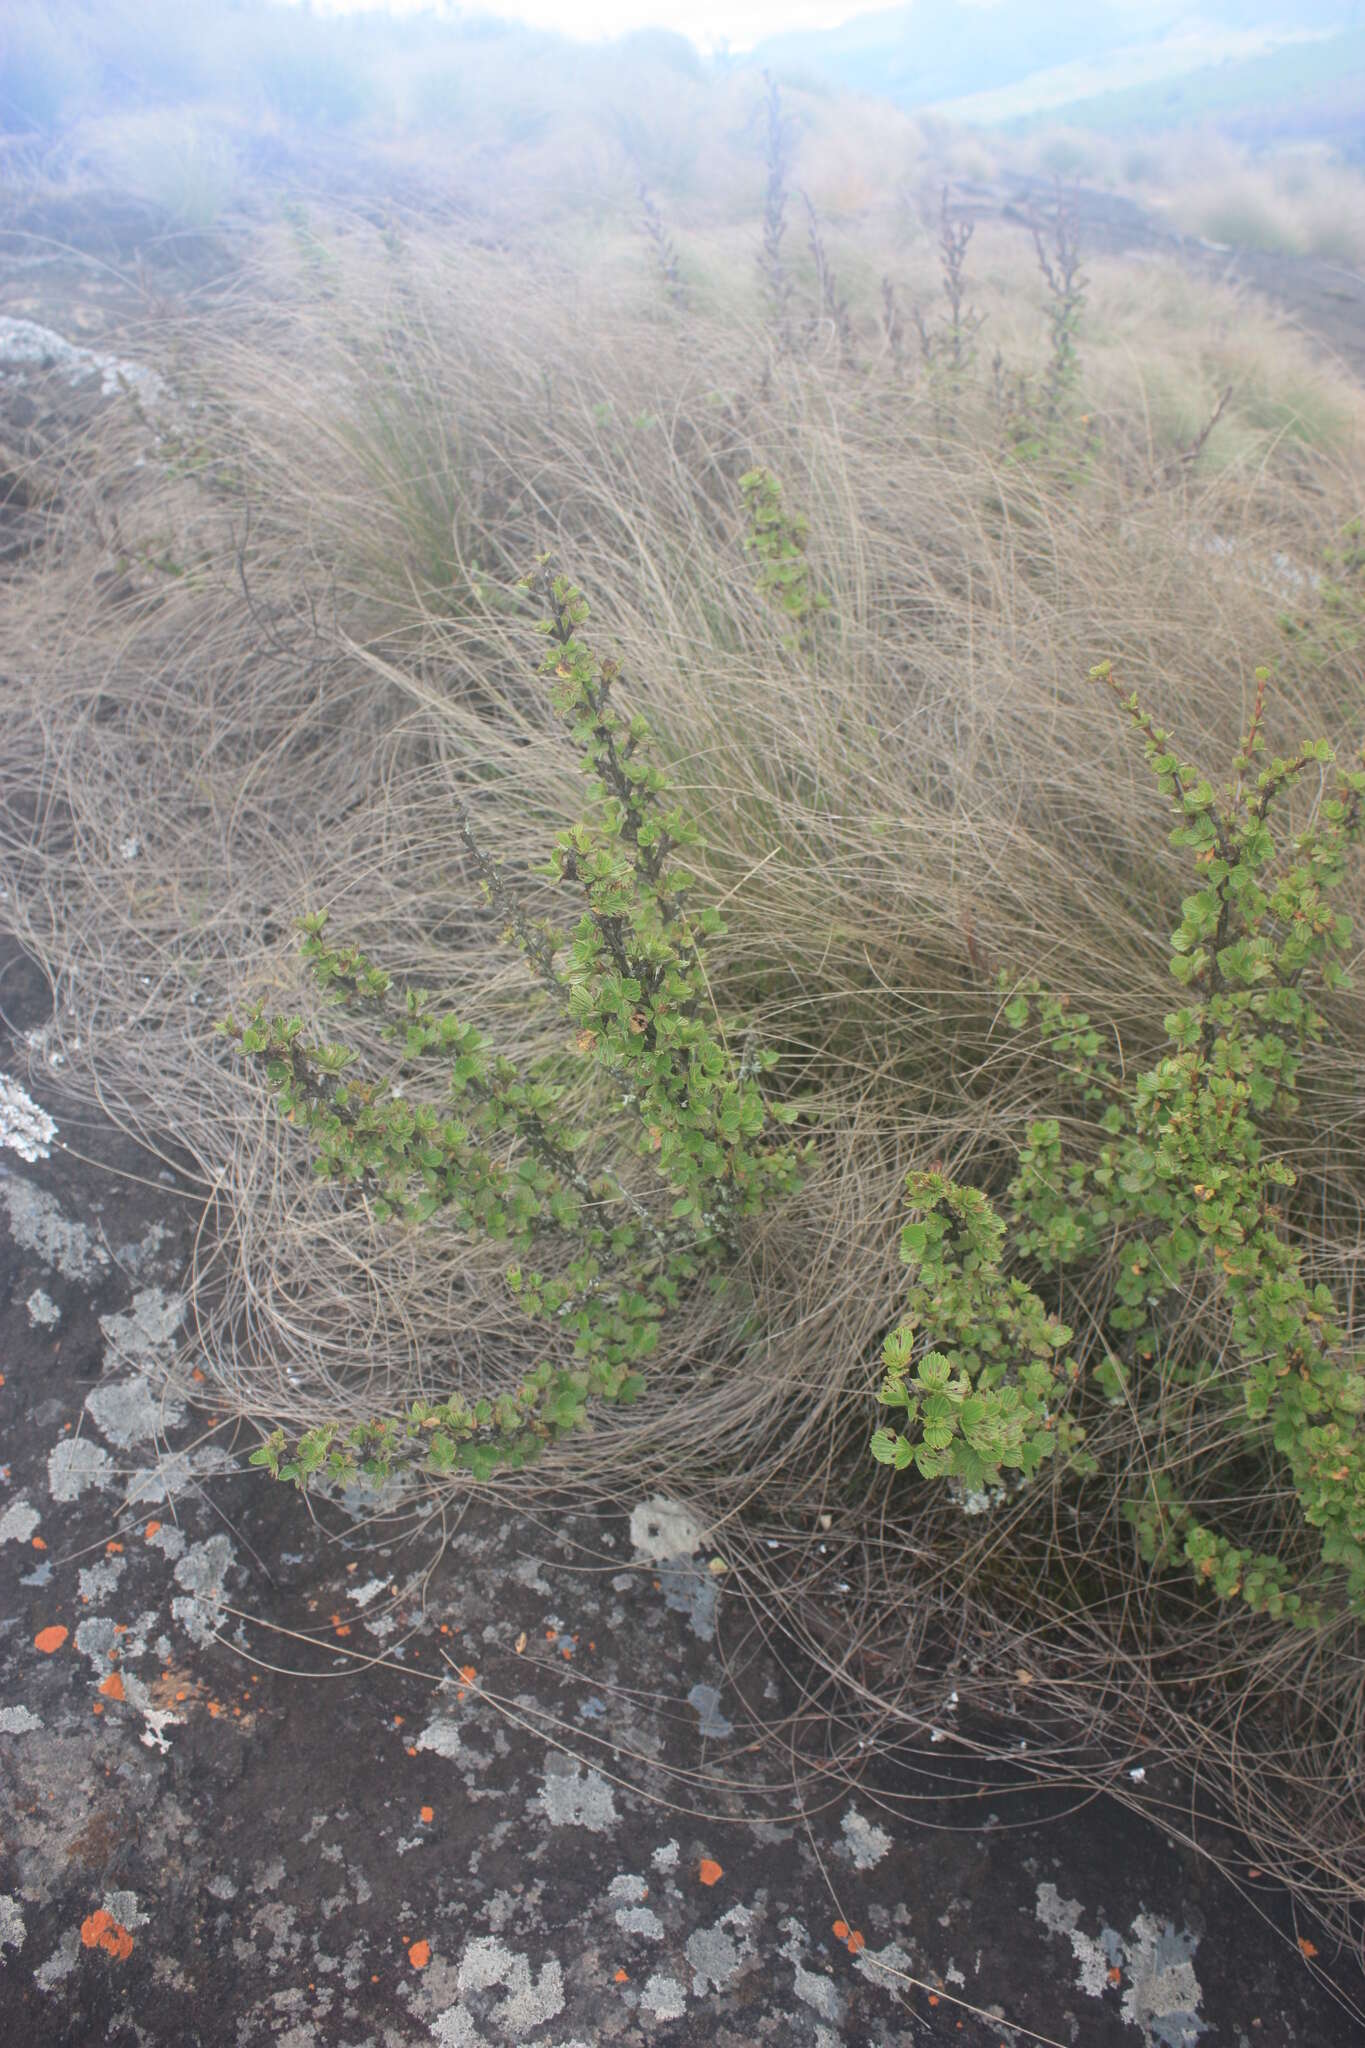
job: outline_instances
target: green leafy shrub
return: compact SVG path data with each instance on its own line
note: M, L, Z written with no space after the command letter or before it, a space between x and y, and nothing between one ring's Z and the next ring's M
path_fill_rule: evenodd
M691 913L673 855L697 834L650 754L648 725L614 706L618 669L577 637L589 608L565 579L540 576L550 650L540 670L579 750L589 803L584 818L560 834L542 873L579 894L582 913L566 934L529 918L466 822L465 833L488 896L559 1016L566 1048L523 1073L468 1022L433 1009L424 989L396 995L391 977L357 950L329 942L325 910L302 919L303 954L327 999L358 1014L376 1013L409 1071L439 1070L447 1079L443 1103L410 1100L403 1085L352 1078L353 1050L307 1036L302 1018L252 1016L222 1026L263 1075L282 1117L309 1132L318 1174L365 1196L377 1220L425 1224L447 1214L460 1230L507 1246L506 1282L522 1311L554 1332L548 1355L519 1387L496 1397L413 1403L404 1414L354 1424L322 1423L291 1446L279 1428L252 1458L302 1488L312 1476L381 1478L400 1464L467 1470L479 1478L533 1460L548 1442L583 1423L591 1400L630 1403L640 1395L661 1318L696 1284L720 1285L737 1252L742 1221L797 1187L802 1148L777 1134L799 1108L767 1101L759 1080L776 1058L743 1040L739 1056L712 999L702 949L725 928L713 907ZM601 1115L573 1124L561 1115L566 1057L592 1070Z
M809 523L803 514L791 512L785 505L779 480L769 471L760 467L747 471L739 480L748 521L744 544L755 560L759 592L793 623L789 644L796 650L808 647L814 618L829 608L829 597L814 591L806 551Z
M1223 791L1177 754L1134 696L1122 703L1178 821L1170 836L1198 870L1171 941L1170 969L1185 999L1164 1018L1167 1052L1133 1076L1114 1069L1101 1030L1035 981L1003 994L1007 1024L1038 1035L1100 1140L1084 1155L1068 1156L1058 1117L1033 1120L999 1216L983 1195L933 1172L909 1177L913 1213L900 1247L913 1276L905 1318L886 1340L881 1404L900 1414L900 1428L879 1428L870 1447L879 1461L982 1490L1013 1469L1028 1480L1046 1458L1064 1459L1076 1485L1106 1474L1086 1442L1085 1415L1098 1402L1125 1404L1144 1439L1146 1484L1122 1504L1145 1563L1159 1572L1183 1564L1219 1596L1309 1626L1343 1603L1365 1613L1365 1359L1350 1351L1329 1287L1312 1279L1287 1205L1296 1181L1272 1134L1298 1111L1302 1061L1327 1028L1312 990L1346 988L1351 922L1331 901L1365 825L1365 772L1337 767L1327 742L1304 742L1292 756L1267 758L1262 731L1267 675L1262 670L1251 724ZM1089 1303L1097 1340L1087 1383L1068 1348L1073 1332L1048 1312L1040 1291ZM1324 782L1307 824L1276 836L1278 814L1294 788L1320 772ZM1278 1550L1245 1540L1246 1517L1278 1501Z

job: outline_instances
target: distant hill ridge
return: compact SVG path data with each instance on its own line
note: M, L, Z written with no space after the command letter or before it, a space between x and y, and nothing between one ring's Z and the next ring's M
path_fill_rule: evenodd
M1329 33L1363 25L1365 16L1360 0L1206 0L1192 7L1175 0L998 0L920 0L920 4L857 16L834 30L789 32L763 40L744 61L838 89L887 98L906 108L933 105L1010 86L1056 66L1104 60L1126 50L1158 47L1176 32L1205 31L1211 43L1256 30L1288 37L1309 30Z

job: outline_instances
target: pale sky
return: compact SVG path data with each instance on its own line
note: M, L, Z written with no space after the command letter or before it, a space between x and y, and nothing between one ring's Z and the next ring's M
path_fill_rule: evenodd
M906 0L471 0L466 9L433 7L430 0L313 0L315 13L347 13L385 9L394 14L449 11L491 14L588 40L607 39L644 27L669 28L687 35L699 48L710 51L726 40L732 50L742 51L767 35L793 30L830 28L857 15L884 12Z

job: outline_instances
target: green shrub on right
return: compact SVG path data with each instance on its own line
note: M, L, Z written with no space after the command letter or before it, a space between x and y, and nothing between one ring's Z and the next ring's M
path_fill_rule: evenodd
M1170 967L1184 1000L1163 1019L1168 1048L1153 1066L1130 1077L1114 1070L1101 1030L1035 981L1003 994L1008 1025L1039 1034L1096 1139L1072 1156L1056 1117L1032 1122L999 1216L983 1195L934 1172L909 1176L912 1212L900 1249L912 1276L905 1316L886 1342L880 1400L899 1424L878 1429L870 1448L879 1461L986 1490L1060 1459L1077 1486L1114 1478L1086 1441L1085 1415L1097 1400L1126 1404L1142 1433L1145 1458L1125 1466L1123 1509L1148 1567L1188 1569L1217 1595L1307 1626L1344 1607L1365 1614L1365 1358L1349 1347L1330 1288L1309 1278L1286 1204L1297 1179L1267 1135L1298 1111L1300 1066L1327 1026L1313 990L1346 988L1351 919L1333 904L1365 825L1365 771L1340 767L1327 741L1304 742L1291 757L1268 757L1261 731L1267 676L1262 670L1251 725L1223 791L1177 754L1134 696L1121 701L1178 821L1169 838L1188 855L1196 877L1170 941ZM1049 1314L1042 1294L1063 1292L1095 1307L1100 1356L1085 1377L1069 1349L1074 1332ZM1284 800L1307 775L1322 771L1322 793L1302 829L1276 833ZM1284 1554L1263 1547L1268 1512L1276 1515ZM1114 687L1108 663L1092 673Z

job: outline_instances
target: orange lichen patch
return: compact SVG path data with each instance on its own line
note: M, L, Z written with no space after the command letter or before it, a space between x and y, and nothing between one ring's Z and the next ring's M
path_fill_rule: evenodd
M850 1931L847 1941L847 1946L850 1954L857 1955L865 1946L865 1936L857 1929Z
M623 1968L618 1968L614 1974L614 1981L619 1984L628 1981L628 1972Z
M1311 1960L1317 1956L1318 1952L1316 1945L1306 1937L1299 1937L1297 1944L1304 1957Z
M52 1655L67 1641L69 1632L64 1625L51 1625L39 1631L34 1639L36 1648L43 1654Z
M34 1549L40 1551L46 1550L48 1546L45 1540L40 1536L35 1535L31 1540L31 1544Z
M471 1665L459 1667L459 1677L467 1684L473 1684L477 1678L477 1672L475 1667Z
M409 1946L408 1953L410 1963L415 1969L422 1970L429 1964L431 1954L430 1945L426 1940L422 1939L414 1942Z
M411 1757L416 1757L418 1753L417 1749L415 1745L408 1745L406 1753Z
M701 1883L707 1886L713 1886L719 1881L723 1874L723 1867L717 1862L709 1858L703 1858L700 1863L698 1873Z
M1122 1969L1117 1966L1111 1966L1106 1973L1109 1984L1116 1987L1122 1983Z
M203 1383L206 1378L201 1368L196 1367L192 1369L191 1376L192 1380L198 1383Z
M573 1650L572 1646L563 1646L561 1649L561 1655L566 1660L571 1660L573 1655Z
M103 1702L98 1700L93 1704L92 1711L95 1716L102 1716L105 1710Z
M841 1919L836 1919L832 1925L832 1931L839 1940L846 1941L849 1935L849 1925Z
M937 2007L940 2002L939 1994L931 1993L928 1996L928 2002L931 2007Z
M112 1671L99 1685L98 1690L104 1697L121 1702L126 1698L124 1683L118 1671Z
M429 1805L423 1805L420 1809L420 1819L425 1824L430 1824L434 1819L434 1808Z
M111 1539L106 1544L106 1554L119 1554L123 1553L125 1546L121 1542Z
M116 1960L125 1960L131 1953L134 1945L132 1936L106 1909L100 1908L83 1921L80 1932L82 1943L89 1948L99 1947Z
M157 1520L151 1520L146 1525L143 1532L144 1540L150 1540L162 1529L162 1523Z
M404 1716L396 1713L393 1717L393 1725L400 1728L404 1723Z

